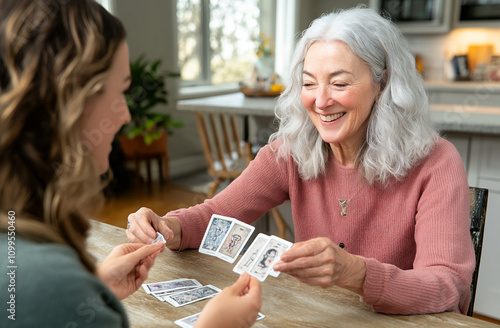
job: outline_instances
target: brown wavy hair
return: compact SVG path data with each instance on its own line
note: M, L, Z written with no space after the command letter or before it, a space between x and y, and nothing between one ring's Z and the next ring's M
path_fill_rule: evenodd
M122 23L98 4L90 0L0 0L0 199L0 230L7 230L7 212L13 210L16 214L16 235L38 242L60 243L68 245L77 251L81 261L90 272L95 272L94 260L86 250L85 242L90 224L89 219L97 205L102 204L102 192L103 184L89 150L83 146L78 126L86 101L102 89L118 47L125 39L126 34Z

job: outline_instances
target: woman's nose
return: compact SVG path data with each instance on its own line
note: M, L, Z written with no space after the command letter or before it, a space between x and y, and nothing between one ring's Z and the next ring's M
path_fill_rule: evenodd
M329 86L319 86L317 90L315 104L318 109L325 109L333 105L334 104L334 100L332 96L331 92L328 87Z

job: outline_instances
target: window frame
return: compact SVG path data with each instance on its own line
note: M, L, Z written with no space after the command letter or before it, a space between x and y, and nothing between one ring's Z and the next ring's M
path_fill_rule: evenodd
M200 0L201 10L201 28L202 32L201 61L201 78L194 80L180 80L180 100L184 95L188 95L194 93L199 93L210 92L210 90L219 90L224 93L237 91L239 88L238 82L231 82L219 84L214 84L211 82L212 78L212 73L210 67L211 63L210 32L209 26L210 22L210 0ZM276 27L276 0L259 0L258 6L262 14L259 17L259 26L269 34L275 35Z

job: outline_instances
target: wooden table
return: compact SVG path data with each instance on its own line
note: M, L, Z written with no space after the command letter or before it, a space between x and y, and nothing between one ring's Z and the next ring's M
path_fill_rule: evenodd
M477 327L500 327L491 323L455 313L444 313L429 315L417 315L403 316L374 313L369 306L361 302L358 295L336 287L325 289L308 286L285 274L281 274L278 278L268 277L262 284L263 305L261 312L267 316L253 327L309 327L313 328L330 327ZM182 278L194 278L204 285L210 284L222 289L237 280L238 275L232 271L234 265L211 256L202 254L195 250L172 252L167 250L158 256L146 282L150 283ZM165 302L160 302L154 297L145 293L142 288L123 301L133 327L177 327L173 322L178 319L200 312L207 300L176 308ZM88 241L89 251L101 262L115 245L128 242L124 229L98 222L92 220L92 227Z

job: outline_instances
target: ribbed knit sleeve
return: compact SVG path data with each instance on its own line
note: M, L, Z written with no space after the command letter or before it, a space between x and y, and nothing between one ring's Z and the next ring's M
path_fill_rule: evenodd
M469 302L471 277L475 265L475 261L469 229L469 190L463 164L456 149L446 141L440 140L429 158L406 178L416 183L408 183L407 186L415 185L419 188L400 188L399 193L407 193L409 199L419 198L416 207L414 241L416 250L412 268L405 270L391 264L383 263L373 258L365 259L367 271L364 287L364 301L372 306L376 312L399 314L430 313L434 312L451 311L465 313ZM378 247L385 248L386 244ZM396 212L390 214L397 216Z

